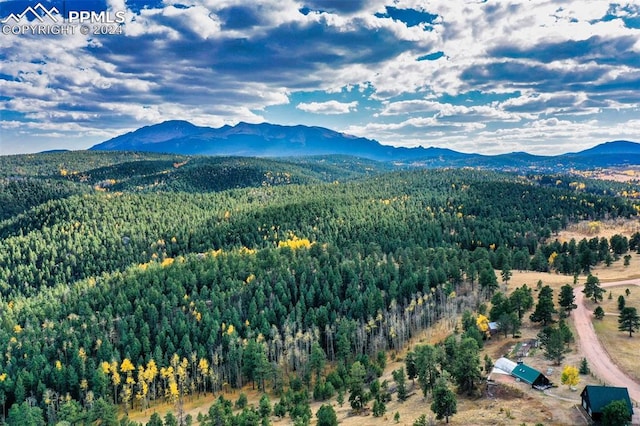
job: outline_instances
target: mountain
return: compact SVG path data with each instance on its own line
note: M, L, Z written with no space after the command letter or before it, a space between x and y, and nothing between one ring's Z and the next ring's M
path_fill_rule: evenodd
M640 165L640 144L628 141L617 141L607 142L583 151L555 156L536 156L523 152L495 155L466 154L444 148L408 148L383 145L374 140L350 135L320 127L275 125L267 123L253 124L242 122L234 126L225 126L218 128L196 126L186 121L167 121L162 123L141 128L93 146L89 150L100 151L134 151L191 155L239 156L256 157L296 157L326 155L347 155L379 161L393 162L410 166L429 167L471 167L520 171L534 169L544 171L560 171L632 165Z
M281 157L323 155L348 155L382 161L430 160L434 163L454 159L458 160L474 156L442 148L398 148L381 144L377 141L345 134L321 127L298 126L284 126L265 123L259 124L240 123L235 126L224 126L220 128L199 127L185 121L168 121L155 125L144 127L91 147L90 150L104 150L162 152L186 155L223 155L273 157Z

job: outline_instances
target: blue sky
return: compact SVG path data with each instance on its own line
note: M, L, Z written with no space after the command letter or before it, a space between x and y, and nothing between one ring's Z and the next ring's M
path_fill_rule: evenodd
M84 35L79 33L55 35L12 33L14 26L39 24L29 12L18 22L6 19L38 1L0 0L0 18L6 22L0 35L0 155L54 149L83 149L125 132L169 119L184 119L198 125L217 127L240 122L317 125L399 146L434 146L488 154L522 151L545 155L581 150L605 141L622 139L640 141L640 5L602 1L412 0L140 0L41 0L43 7L59 9L58 24L70 11L125 12L121 35Z

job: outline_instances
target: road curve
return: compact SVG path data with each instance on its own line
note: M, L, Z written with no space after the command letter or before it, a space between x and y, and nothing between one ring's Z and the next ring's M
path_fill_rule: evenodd
M610 358L597 336L593 327L592 320L592 312L585 307L584 294L582 291L584 287L575 288L576 303L577 307L572 314L574 323L578 336L578 343L582 352L587 359L591 370L596 376L608 386L627 387L631 399L640 404L640 384L624 373ZM603 288L629 285L640 286L640 279L632 279L623 281L600 283ZM638 411L637 407L634 411Z

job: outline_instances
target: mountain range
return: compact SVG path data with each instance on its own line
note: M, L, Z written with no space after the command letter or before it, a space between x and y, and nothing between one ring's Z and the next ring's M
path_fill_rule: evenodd
M402 163L428 167L475 167L508 170L518 170L534 168L548 170L588 169L596 167L609 167L629 165L640 165L640 143L625 141L607 142L583 151L553 156L536 156L523 152L495 155L467 154L444 148L408 148L383 145L374 140L350 135L324 128L299 125L287 126L266 123L252 124L242 122L234 126L227 125L217 128L196 126L186 121L173 120L145 127L116 137L94 146L89 150L114 151L136 151L179 154L184 155L223 155L261 157L291 157L329 155L347 155L379 161Z

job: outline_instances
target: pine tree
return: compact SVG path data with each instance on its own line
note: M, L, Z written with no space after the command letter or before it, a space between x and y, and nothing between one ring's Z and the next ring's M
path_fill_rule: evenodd
M436 419L441 420L439 419L445 418L447 424L449 421L449 417L458 412L457 411L457 401L455 395L452 390L450 390L445 379L440 378L435 385L433 392L433 400L431 405L431 409L436 415Z
M558 300L559 305L563 310L564 313L568 316L572 313L570 312L578 307L575 303L575 297L574 290L572 286L568 284L565 285L560 288L559 302Z
M543 327L553 322L553 314L557 313L554 306L553 297L553 291L550 286L547 285L542 288L539 293L538 303L537 304L534 311L530 316L530 320L533 322L542 322Z
M406 385L406 376L403 368L401 368L393 371L392 374L393 378L396 383L397 387L397 396L398 400L402 402L406 400L407 396Z
M597 303L603 300L603 294L605 290L600 286L600 282L598 277L589 274L587 278L583 292L587 298L591 298L594 303Z
M618 329L621 331L629 331L629 337L632 337L632 334L640 329L640 318L635 307L624 307L621 312L618 321L619 325Z
M617 300L618 308L619 311L621 311L624 309L626 302L626 300L624 296L622 295L620 295Z
M588 362L586 358L582 358L581 360L579 372L581 375L585 375L590 373L590 368L589 370Z
M338 426L337 416L334 409L331 405L325 404L321 406L316 414L317 420L318 418L317 425L320 426Z
M601 320L604 318L605 314L604 310L601 306L597 306L594 310L594 316L596 319Z

